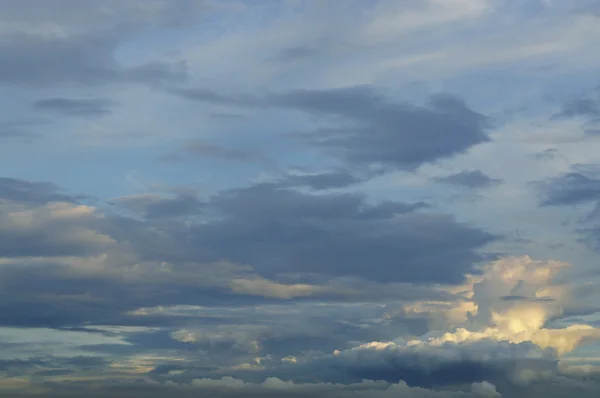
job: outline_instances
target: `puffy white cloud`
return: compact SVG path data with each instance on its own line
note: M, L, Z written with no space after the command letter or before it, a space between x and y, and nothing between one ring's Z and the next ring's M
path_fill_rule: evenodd
M555 261L536 261L528 257L502 259L482 266L480 275L470 277L465 289L459 293L464 299L458 301L454 307L449 303L438 303L430 307L425 303L405 308L405 313L416 312L427 315L429 307L435 316L443 315L453 321L459 320L459 326L450 331L431 331L417 338L400 338L390 341L374 341L361 344L349 349L334 351L332 356L318 358L309 366L329 364L345 374L362 375L371 379L381 379L391 381L395 378L403 378L427 385L462 383L467 381L482 382L487 378L522 385L531 383L538 379L559 374L558 360L561 356L572 351L580 345L600 337L600 330L588 325L576 324L558 329L548 327L549 321L563 313L565 307L571 304L570 287L555 282L557 274L570 265ZM476 384L473 388L491 393L491 388L486 384Z
M562 315L567 307L574 304L570 294L573 287L555 282L556 276L571 265L557 261L539 261L526 256L501 259L481 266L481 275L469 275L465 284L460 288L448 289L463 296L464 300L453 303L419 303L404 308L405 312L445 318L446 325L458 326L453 331L439 334L431 333L425 341L416 341L411 344L420 344L441 345L448 342L458 343L479 341L484 339L514 343L532 342L541 348L552 348L560 355L570 352L582 343L594 339L600 338L600 330L587 325L571 325L562 329L550 329L546 327L549 321Z

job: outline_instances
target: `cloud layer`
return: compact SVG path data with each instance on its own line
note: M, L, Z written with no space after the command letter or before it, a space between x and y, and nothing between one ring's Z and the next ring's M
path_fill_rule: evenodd
M0 316L0 395L28 397L360 397L597 397L600 393L599 275L596 260L600 250L599 79L600 26L595 1L393 0L329 2L212 0L0 1Z

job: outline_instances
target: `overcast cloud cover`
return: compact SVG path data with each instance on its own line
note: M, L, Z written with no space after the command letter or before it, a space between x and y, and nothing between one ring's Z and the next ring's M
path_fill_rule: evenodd
M600 393L600 62L600 2L591 0L0 0L0 309L0 396L5 397L281 397L452 398L599 397Z

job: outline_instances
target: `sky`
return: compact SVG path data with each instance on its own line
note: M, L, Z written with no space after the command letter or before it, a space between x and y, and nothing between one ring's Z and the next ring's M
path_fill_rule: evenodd
M32 398L180 397L501 398L600 397L600 40L600 1L585 0L0 0L0 263L0 396Z

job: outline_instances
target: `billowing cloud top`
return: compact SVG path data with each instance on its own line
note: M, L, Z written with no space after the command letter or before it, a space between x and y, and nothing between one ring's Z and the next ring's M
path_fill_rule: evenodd
M600 244L600 91L599 65L600 5L595 0L372 0L319 1L169 0L0 0L0 246L0 396L5 397L364 397L509 398L574 396L588 398L600 396L600 277L597 260Z

